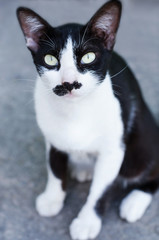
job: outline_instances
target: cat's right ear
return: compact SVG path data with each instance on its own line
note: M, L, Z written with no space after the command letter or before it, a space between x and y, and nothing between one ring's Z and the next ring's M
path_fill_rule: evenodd
M115 42L117 30L119 26L121 16L122 6L121 2L118 0L110 0L101 7L95 14L87 24L88 28L92 34L96 37L101 39L106 49L111 51L113 49Z
M17 15L20 25L25 37L27 47L34 53L38 51L39 46L39 42L42 37L45 33L49 27L49 25L46 21L33 11L30 9L23 7L19 7L17 10Z

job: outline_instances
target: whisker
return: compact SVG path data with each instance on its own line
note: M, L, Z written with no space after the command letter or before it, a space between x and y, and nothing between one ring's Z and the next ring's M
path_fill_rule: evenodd
M112 83L112 86L119 89L119 91L118 90L113 88L113 92L116 94L114 95L121 96L122 93L120 92L118 92L122 89L119 85Z
M56 44L54 40L52 39L44 32L45 35L50 41L53 45L55 47Z
M112 83L113 86L121 89L121 87L119 85Z
M90 41L93 40L98 39L95 37L93 38L91 38L89 39L83 43L83 46Z
M81 44L82 44L85 36L88 29L89 24L87 24L87 25L84 32L81 40Z
M13 79L9 82L7 84L8 87L13 87L18 85L19 87L19 84L23 84L25 86L23 87L29 86L34 88L36 80L28 79L17 79L15 78Z
M23 89L20 91L25 92L33 93L34 89Z
M51 48L55 48L55 44L53 44L53 43L46 40L40 40L45 43L47 43L45 44L51 47Z
M118 96L121 96L121 93L117 91L113 90L114 94Z
M27 106L34 102L34 98L30 98L32 99L28 101L25 105L26 106Z
M81 44L81 42L80 38L81 40L80 31L78 35L79 41L79 45L78 43L77 48L79 48Z
M15 81L23 81L35 83L36 80L30 79L15 79Z
M53 96L51 95L53 94L51 89L49 88L43 88L42 92L48 94L49 96ZM31 100L28 101L25 105L27 106L32 103L34 102L34 97L32 97ZM23 91L26 92L30 92L26 90L25 90ZM33 91L29 91L31 92L29 93L33 93ZM33 90L34 90L34 89L33 88Z
M127 64L122 70L112 76L111 75L111 79L117 76L125 70L128 66Z

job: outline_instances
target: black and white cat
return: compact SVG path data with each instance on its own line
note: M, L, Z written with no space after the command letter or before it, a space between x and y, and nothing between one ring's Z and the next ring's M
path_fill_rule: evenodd
M18 18L26 40L26 44L31 53L39 75L37 79L35 90L35 105L37 121L46 141L48 180L45 191L36 199L36 209L41 216L53 216L59 213L63 206L66 195L66 177L67 163L71 165L72 176L81 182L92 179L90 190L87 200L77 217L73 221L70 227L71 238L82 240L95 238L101 230L101 218L97 209L104 194L119 175L127 182L134 184L134 188L122 202L120 209L120 217L130 222L134 222L141 218L152 200L152 194L157 190L159 182L159 131L142 97L139 87L133 74L122 58L112 51L115 43L116 33L119 25L121 13L121 1L112 0L102 6L86 25L68 24L58 27L52 27L43 19L32 10L22 7L17 10Z

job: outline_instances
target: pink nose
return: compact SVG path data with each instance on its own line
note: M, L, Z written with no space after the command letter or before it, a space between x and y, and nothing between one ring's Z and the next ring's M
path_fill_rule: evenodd
M70 68L66 69L63 71L62 79L62 83L68 82L66 83L72 83L76 81L77 81L77 77L76 72L74 69Z

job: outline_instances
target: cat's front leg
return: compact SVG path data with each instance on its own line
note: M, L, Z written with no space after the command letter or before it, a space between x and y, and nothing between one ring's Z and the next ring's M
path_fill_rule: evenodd
M110 153L104 153L106 152L101 153L98 159L97 160L95 167L94 175L89 195L85 204L78 215L73 221L70 227L70 233L73 240L81 240L92 239L96 237L99 233L101 229L101 225L102 225L100 217L96 211L96 207L98 202L101 198L104 193L117 177L121 167L121 165L123 161L124 151L121 147L117 147L109 152Z
M54 148L49 144L47 144L47 166L48 178L47 182L46 187L43 193L38 196L36 200L36 208L39 214L42 216L48 217L57 215L63 207L64 200L66 195L65 188L66 175L67 165L67 155L59 151Z

